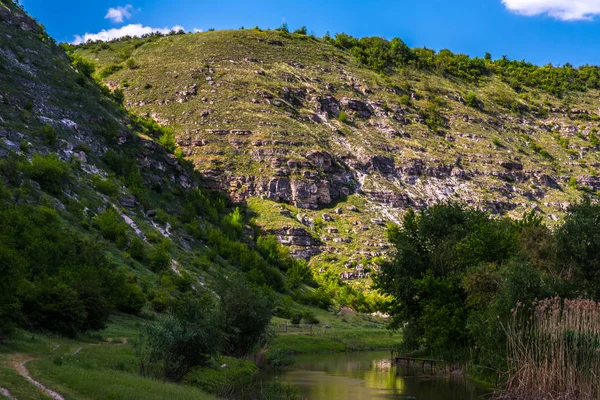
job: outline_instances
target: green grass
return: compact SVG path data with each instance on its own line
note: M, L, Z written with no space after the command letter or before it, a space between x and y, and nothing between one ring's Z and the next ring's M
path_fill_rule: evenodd
M24 378L18 374L15 370L4 367L0 367L0 387L1 387L9 391L12 396L20 400L50 400L51 398L36 388ZM0 395L1 400L5 398Z
M300 307L299 311L312 311L319 321L313 330L313 334L295 333L291 334L279 333L268 347L269 352L283 351L297 354L345 351L364 351L396 347L402 341L402 335L397 332L391 332L385 328L386 323L384 319L365 314L350 312L345 312L339 315L335 315L321 309L305 307ZM272 322L275 325L291 321L280 318L274 318ZM323 328L324 325L330 325L330 329Z
M306 354L307 353L317 353L337 351L359 351L374 350L395 347L401 340L401 335L397 334L390 334L387 330L364 329L334 329L330 330L322 330L322 333L310 335L308 334L279 334L276 338L272 346L272 350L281 350L296 353Z
M53 336L33 334L22 331L9 342L0 346L0 386L6 389L19 399L48 399L45 395L12 369L10 360L22 354L34 359L26 364L31 376L49 388L69 399L133 399L214 399L215 397L193 386L166 382L145 378L138 374L138 364L131 341L137 337L140 325L148 321L138 318L119 314L113 316L111 324L97 336L85 336L75 339L67 339ZM128 343L123 346L124 338L128 338ZM81 348L77 354L72 354Z
M39 376L42 382L68 398L77 399L130 399L134 400L155 399L214 399L214 397L194 387L178 384L170 383L144 378L133 373L113 370L107 368L90 366L89 364L76 362L86 358L95 361L94 355L89 351L83 350L81 356L73 360L68 360L65 365L58 366L50 359L39 360L31 363L30 369L32 374Z

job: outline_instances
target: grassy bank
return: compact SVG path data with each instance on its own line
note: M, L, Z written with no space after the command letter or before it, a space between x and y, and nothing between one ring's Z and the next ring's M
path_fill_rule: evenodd
M82 335L74 339L31 333L22 330L8 342L0 345L0 387L9 391L12 396L21 400L52 399L49 395L22 376L21 364L25 367L33 379L67 399L214 399L240 389L251 382L257 370L256 365L249 361L224 357L214 360L211 366L196 370L188 375L182 384L177 384L145 378L139 375L139 366L133 344L139 333L140 328L147 320L118 314L111 317L111 322L105 330L95 335ZM388 348L397 345L401 338L399 334L391 334L385 329L384 320L348 311L335 315L322 310L310 309L319 320L312 333L277 333L268 346L267 356L275 354L300 354L368 350ZM274 317L273 326L289 321ZM323 328L324 324L331 328Z
M10 392L12 396L21 400L38 399L50 399L50 397L23 377L19 372L19 366L23 363L33 379L67 399L199 399L215 399L215 397L193 386L170 383L141 377L138 373L138 364L131 341L138 336L139 325L148 322L134 317L117 315L112 317L111 322L107 329L97 336L83 336L76 339L67 339L54 336L33 334L22 331L9 342L0 346L0 386Z
M310 309L319 321L318 327L314 328L312 333L306 332L294 332L288 333L278 332L275 338L269 347L267 355L282 352L297 354L317 353L343 351L362 351L391 348L397 346L403 338L400 333L392 333L386 329L384 319L347 310L335 315L319 309ZM290 323L287 319L273 318L273 324L276 328L279 324ZM330 328L322 328L326 325Z

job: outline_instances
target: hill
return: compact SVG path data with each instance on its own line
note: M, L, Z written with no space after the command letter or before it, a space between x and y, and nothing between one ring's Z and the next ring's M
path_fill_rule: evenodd
M497 214L519 217L533 209L551 223L558 222L570 204L600 189L597 148L599 71L597 67L540 67L503 58L494 61L489 54L482 59L424 49L410 49L398 39L388 41L377 38L356 39L343 34L319 39L301 32L266 31L251 29L123 39L108 43L91 43L66 49L98 65L96 76L112 88L124 91L126 108L155 119L160 125L173 129L179 153L203 175L208 188L226 193L234 202L247 202L257 224L289 246L295 256L308 259L319 271L331 271L362 286L369 271L377 269L378 259L388 251L382 235L387 221L397 222L406 208L421 209L443 201L457 201Z

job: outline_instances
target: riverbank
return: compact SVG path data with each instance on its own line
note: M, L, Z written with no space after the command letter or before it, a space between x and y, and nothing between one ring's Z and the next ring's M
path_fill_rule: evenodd
M0 398L15 398L20 400L61 399L156 399L187 399L212 400L252 383L259 370L253 361L224 357L217 358L210 366L191 372L182 383L176 384L142 377L139 373L139 365L134 346L141 327L150 321L144 319L122 314L112 315L108 328L96 335L82 335L73 339L20 331L10 341L0 345ZM383 319L350 312L334 315L322 310L311 309L320 321L311 334L294 332L287 333L276 333L263 352L264 358L333 352L349 352L391 348L400 342L402 335L388 333ZM278 325L289 321L273 318L273 328ZM277 390L287 391L289 387L281 386Z
M12 398L23 400L56 399L83 400L125 399L139 400L152 399L178 399L215 400L215 396L193 386L177 384L145 378L138 374L139 366L132 343L139 334L139 326L149 321L130 316L114 315L108 327L98 335L86 336L70 339L49 335L34 334L23 331L18 332L9 342L0 345L0 386L3 390L0 397Z
M286 324L290 324L289 320L278 318L273 318L272 325L277 332L273 340L268 345L263 358L267 365L277 367L289 365L293 363L295 355L306 354L313 354L341 352L351 352L375 350L386 350L397 347L402 340L402 335L397 332L391 332L386 329L386 320L366 314L357 313L347 309L342 312L333 314L323 310L311 309L320 323L309 331L307 330L281 329Z

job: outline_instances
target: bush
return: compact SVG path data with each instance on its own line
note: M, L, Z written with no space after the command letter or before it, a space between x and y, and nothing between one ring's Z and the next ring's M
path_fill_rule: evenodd
M126 64L127 68L131 70L138 69L139 67L135 61L133 59L129 58L128 60L127 58Z
M47 124L42 128L41 135L43 139L43 140L46 144L51 145L55 144L57 139L57 134L53 127L51 125Z
M275 29L275 31L279 31L285 33L289 33L289 29L288 24L284 22L281 26Z
M122 286L122 290L116 296L116 308L123 312L134 314L138 314L146 303L146 297L142 290L136 282L128 282Z
M465 101L467 106L474 108L479 108L480 106L479 100L477 98L476 94L473 92L468 92L465 97Z
M287 350L281 349L275 349L275 350L268 352L265 357L265 361L272 367L279 368L292 365L294 362L293 352Z
M29 168L29 174L31 178L37 181L44 190L51 194L59 194L62 190L64 185L67 181L69 169L66 163L60 160L56 154L52 154L45 156L39 154L35 154Z
M123 90L120 88L118 88L113 91L111 96L114 101L119 105L123 105L125 100L125 96Z
M165 378L171 381L179 382L195 367L208 366L211 356L216 355L220 347L221 340L219 315L213 312L211 298L206 295L201 297L185 296L174 305L171 315L162 318L156 323L146 326L135 345L136 353L140 362L140 371L144 376Z
M223 350L224 354L231 355L237 357L242 357L250 353L259 343L263 339L272 316L273 304L262 289L249 286L245 279L237 274L227 279L222 279L217 285L217 293L220 298L219 309L225 319L224 326L225 346Z
M78 332L83 330L84 321L86 317L86 311L84 305L79 298L76 291L64 283L55 278L47 278L37 282L33 286L27 293L23 303L23 309L28 318L33 329L44 329L67 336L74 337Z
M156 273L168 270L171 266L170 244L168 239L164 239L160 244L154 246L150 251L148 257L148 265L151 270Z
M307 35L307 30L306 26L302 26L301 28L294 31L293 33L296 34L303 35Z
M87 77L91 77L95 71L95 67L94 63L85 59L78 55L72 55L71 60L72 64L75 69L82 74Z
M302 318L302 314L300 313L292 313L290 317L290 321L292 325L299 325L301 322Z
M338 120L339 121L343 123L348 123L349 119L349 118L348 114L343 111L342 111L339 113Z
M578 187L578 183L576 178L572 176L572 177L569 178L568 182L568 186L574 189L577 189Z
M114 179L108 178L103 180L100 175L93 175L92 178L92 182L94 186L99 192L108 196L114 197L120 192L120 188L118 183Z
M96 228L99 229L103 236L107 239L118 244L120 247L124 247L127 242L127 237L128 225L123 221L121 217L114 209L110 208L94 217L93 222Z
M158 141L159 144L164 147L167 151L172 153L175 151L176 147L175 137L174 133L171 129L165 128L163 128L162 133Z
M308 283L314 285L314 281L311 269L306 263L300 260L293 260L292 265L287 271L286 275L286 279L289 287L293 289L297 288L301 283Z
M145 242L137 236L130 238L128 251L131 256L135 259L143 263L143 262L147 261L147 246Z
M302 314L302 319L304 322L304 323L313 325L321 323L320 322L316 317L313 312L309 311L307 311Z
M104 79L123 69L123 65L113 64L103 68L98 74L99 79Z

